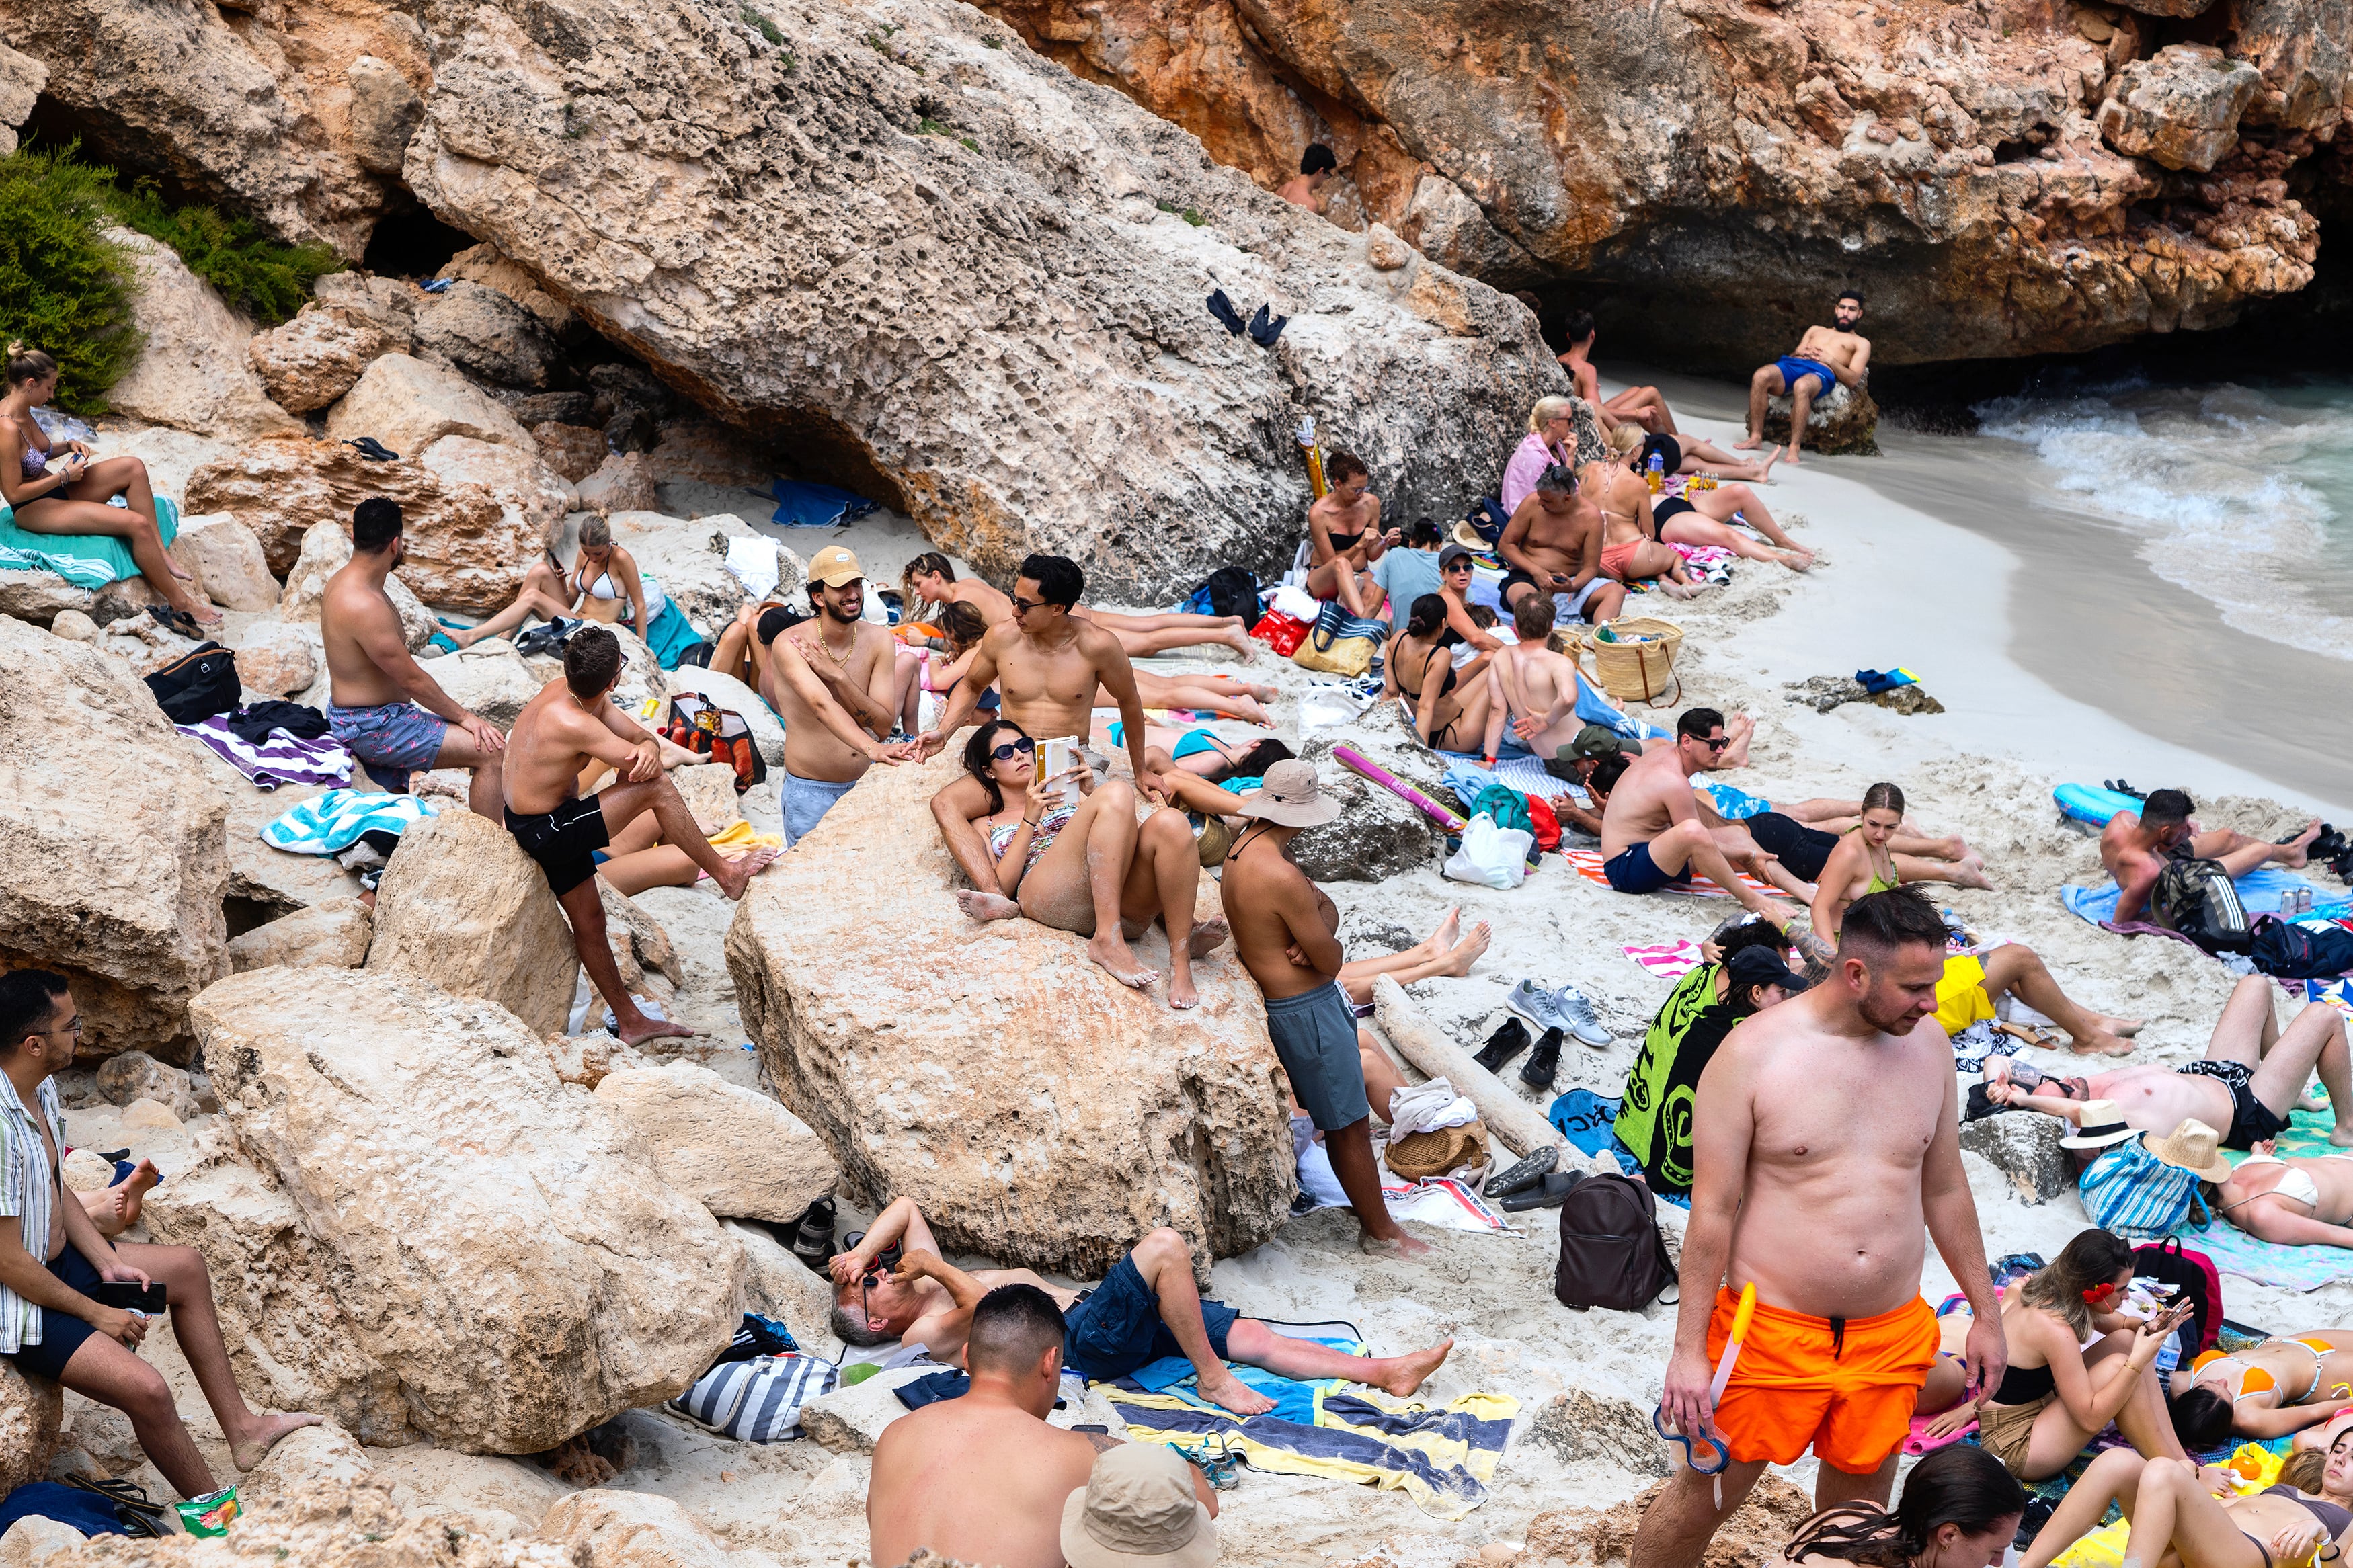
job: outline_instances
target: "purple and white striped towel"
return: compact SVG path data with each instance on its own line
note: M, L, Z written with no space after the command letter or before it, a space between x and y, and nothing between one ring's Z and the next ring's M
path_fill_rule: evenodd
M305 740L297 738L283 729L272 729L264 742L256 746L230 731L226 715L216 715L195 725L174 726L184 734L202 743L268 793L285 784L349 786L353 762L349 750L331 739Z

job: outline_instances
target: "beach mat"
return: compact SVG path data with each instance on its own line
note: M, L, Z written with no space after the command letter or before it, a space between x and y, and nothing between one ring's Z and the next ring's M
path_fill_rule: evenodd
M2325 890L2296 873L2271 867L2261 867L2233 880L2241 903L2249 916L2280 913L2284 896L2293 889L2309 889L2319 904ZM2113 923L2121 889L2111 880L2096 887L2064 887L2059 890L2063 906L2084 920L2109 930L2131 933L2148 932L2179 935L2147 922Z
M1607 889L1609 885L1603 868L1604 858L1599 850L1567 849L1560 851L1571 868L1585 879ZM1688 884L1665 888L1659 891L1715 897L1732 897L1731 893L1705 877L1694 874ZM1784 897L1778 889L1744 873L1736 872L1749 889L1777 899Z
M1628 958L1655 976L1672 982L1681 980L1704 961L1700 943L1688 938L1669 943L1647 946L1625 945L1620 949Z

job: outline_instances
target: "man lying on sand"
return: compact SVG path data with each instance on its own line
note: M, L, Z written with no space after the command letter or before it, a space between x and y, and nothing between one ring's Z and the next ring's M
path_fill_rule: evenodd
M614 1016L620 1038L631 1047L649 1038L696 1035L683 1024L647 1017L622 984L607 934L593 853L608 846L614 834L649 810L661 825L663 842L681 848L733 900L778 852L767 848L731 862L711 847L662 765L657 739L619 711L610 695L624 668L619 645L612 632L593 625L576 631L565 647L565 674L547 684L519 714L510 738L503 776L505 825L526 853L539 863L571 924L579 958ZM578 776L592 758L614 766L621 777L591 797L576 795Z
M2096 1148L2126 1127L2164 1136L2189 1118L2224 1131L2224 1146L2245 1151L2279 1134L2316 1068L2329 1096L2337 1124L2329 1141L2339 1147L2353 1147L2353 1074L2343 1016L2323 1002L2304 1007L2284 1033L2277 1026L2271 1002L2277 982L2255 974L2239 981L2212 1033L2204 1058L2178 1068L2139 1064L2084 1079L2044 1077L2006 1057L1989 1058L1986 1089L1992 1102L2062 1117L2079 1125L2071 1147ZM2116 1125L2095 1131L2085 1112L2088 1105L2116 1113Z
M1733 857L1792 896L1803 899L1810 891L1760 849L1744 829L1734 826L1712 830L1700 822L1690 775L1709 766L1731 744L1723 715L1713 708L1687 710L1679 719L1674 744L1653 744L1629 765L1610 794L1603 816L1604 872L1612 889L1624 893L1645 893L1688 885L1694 869L1718 884L1747 908L1784 926L1796 918L1795 911L1747 886L1733 870Z
M958 1335L972 1386L965 1395L926 1405L889 1425L875 1444L867 1501L871 1563L896 1565L924 1546L956 1561L1013 1568L1066 1568L1061 1531L1068 1500L1086 1488L1097 1454L1126 1447L1110 1435L1057 1429L1044 1419L1059 1400L1065 1340L1064 1318L1052 1297L1034 1284L1014 1283L979 1293L963 1308L969 1323ZM1214 1516L1217 1501L1201 1471L1180 1463L1200 1508ZM976 1291L970 1279L940 1267Z
M847 1343L870 1348L898 1341L952 1364L964 1359L976 1304L995 1287L1023 1283L1047 1291L1066 1316L1062 1364L1094 1381L1124 1377L1154 1361L1181 1354L1194 1364L1201 1397L1238 1415L1263 1414L1274 1402L1244 1385L1225 1364L1230 1361L1302 1381L1337 1377L1408 1397L1444 1362L1453 1342L1401 1356L1367 1359L1282 1334L1197 1291L1187 1244L1177 1231L1164 1226L1148 1233L1084 1300L1026 1269L986 1269L968 1274L947 1263L913 1200L902 1196L888 1206L855 1248L829 1261L835 1289L833 1331ZM894 1272L877 1262L892 1244L903 1241L904 1252Z
M1809 326L1792 353L1758 369L1752 377L1746 438L1734 443L1736 449L1751 450L1764 445L1763 432L1769 397L1785 393L1791 397L1791 438L1786 449L1786 459L1793 465L1800 462L1800 449L1812 402L1840 383L1859 387L1867 380L1871 343L1852 329L1864 311L1861 293L1850 289L1841 293L1832 310L1836 327Z
M2192 803L2181 790L2161 789L2147 795L2138 813L2119 810L2102 832L2099 847L2103 863L2121 890L2114 921L2120 924L2141 919L2167 859L2195 858L2217 860L2233 879L2272 861L2290 869L2303 867L2321 826L2316 819L2302 833L2283 844L2256 839L2224 827L2202 832L2190 816Z

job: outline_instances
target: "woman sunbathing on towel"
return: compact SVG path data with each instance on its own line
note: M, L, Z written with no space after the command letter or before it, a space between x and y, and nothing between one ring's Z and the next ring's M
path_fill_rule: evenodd
M2252 1154L2211 1195L2210 1207L2238 1227L2261 1239L2284 1245L2322 1245L2353 1248L2353 1152L2337 1152L2317 1156L2277 1157L2274 1141L2254 1142Z
M959 906L976 921L1022 917L1088 937L1088 955L1123 984L1145 990L1159 975L1134 957L1127 942L1156 920L1166 931L1171 955L1169 1005L1184 1010L1198 1004L1190 963L1226 942L1229 931L1222 918L1194 922L1195 900L1201 869L1195 840L1182 812L1158 809L1138 826L1135 791L1124 780L1095 781L1091 769L1079 765L1054 778L1040 779L1034 742L1018 726L1002 718L979 725L962 752L965 774L934 798L933 809L949 849L976 886L956 894ZM1081 792L1074 805L1062 796L1069 783Z
M2021 1523L2027 1500L2021 1486L1981 1449L1957 1444L1927 1455L1911 1470L1892 1510L1862 1501L1828 1509L1810 1519L1785 1550L1774 1568L1831 1568L1837 1563L1866 1564L1873 1568L1985 1568L2000 1562Z
M2209 1351L2197 1358L2187 1372L2177 1370L2172 1376L2174 1425L2200 1448L2217 1446L2232 1436L2267 1440L2321 1425L2353 1405L2353 1331L2324 1329L2269 1339L2248 1349L2229 1353Z
M2160 1347L2189 1313L2188 1302L2143 1322L2111 1312L2134 1276L2132 1246L2108 1231L2092 1228L2076 1235L2054 1262L2020 1280L2003 1296L2002 1321L2010 1349L2010 1364L1999 1387L1978 1407L1978 1443L2019 1479L2032 1481L2056 1475L2073 1461L2094 1435L2114 1422L2138 1451L2157 1458L2185 1459L2187 1436L2175 1431L2186 1412L2168 1405L2153 1368Z
M30 533L69 536L104 535L124 540L143 579L181 618L203 628L217 628L223 621L219 612L187 586L189 576L172 563L161 540L153 489L142 460L132 455L94 461L90 447L74 439L53 444L33 417L32 410L47 403L57 390L60 370L50 354L11 342L5 354L6 393L0 400L0 496L13 510L16 525ZM126 509L106 504L117 494L126 499Z
M2238 1493L2239 1477L2225 1468L2195 1467L2186 1459L2148 1459L2124 1448L2102 1452L2069 1489L2020 1562L2020 1568L2042 1568L2095 1527L2112 1501L2119 1503L2130 1525L2122 1560L2128 1565L2181 1564L2181 1568L2300 1568L2303 1564L2336 1563L2353 1539L2353 1513L2341 1504L2306 1495L2292 1484L2274 1485L2251 1496Z

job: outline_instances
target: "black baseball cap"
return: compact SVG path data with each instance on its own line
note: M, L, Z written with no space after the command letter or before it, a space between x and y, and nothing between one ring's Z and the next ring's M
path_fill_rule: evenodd
M1440 550L1439 557L1440 567L1442 573L1457 559L1469 560L1473 559L1473 552L1466 547L1459 543L1450 543Z
M1757 985L1773 984L1793 994L1808 989L1809 982L1790 970L1772 948L1761 944L1740 948L1727 957L1724 963L1735 993Z

